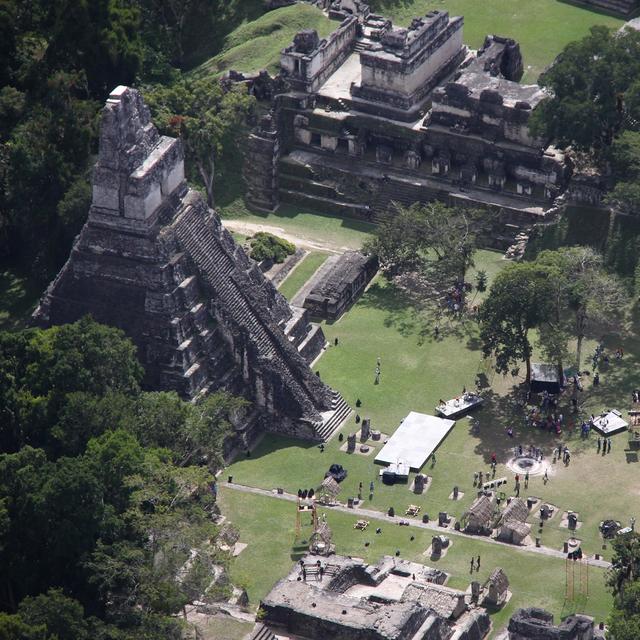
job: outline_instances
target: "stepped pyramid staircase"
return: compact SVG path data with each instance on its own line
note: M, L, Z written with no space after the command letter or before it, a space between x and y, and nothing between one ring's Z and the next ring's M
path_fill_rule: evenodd
M255 626L253 630L249 636L247 640L277 640L277 637L271 629L262 623L258 622Z
M293 310L237 244L199 194L189 189L184 177L184 156L180 141L159 135L139 91L120 85L110 95L103 110L98 161L93 173L93 198L88 220L75 242L68 260L46 291L32 320L41 327L68 323L90 314L99 322L121 328L135 345L145 370L144 386L152 390L173 390L190 400L220 388L253 401L253 410L237 428L229 447L240 444L257 429L269 429L290 436L318 440L328 438L350 412L344 400L316 377L307 365L324 345L322 330L310 328L305 312Z
M222 234L227 233L214 218L212 213L207 213L203 224L201 208L192 200L199 197L193 192L184 199L184 207L173 225L178 241L189 255L199 276L200 281L210 296L216 300L227 320L236 324L243 332L247 341L254 345L259 359L275 367L283 378L290 393L303 399L311 414L317 403L321 384L310 371L295 347L278 330L271 327L259 317L255 307L255 299L250 301L245 292L251 287L250 282L241 282L241 276L231 255L223 249L222 243L216 233ZM338 392L331 391L330 408L320 413L322 419L313 421L314 439L321 441L327 440L349 415L352 410Z

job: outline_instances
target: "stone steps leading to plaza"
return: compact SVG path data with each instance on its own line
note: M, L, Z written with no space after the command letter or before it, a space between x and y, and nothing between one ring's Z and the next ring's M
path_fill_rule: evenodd
M383 186L377 195L371 207L373 212L373 216L372 220L377 223L383 222L395 213L394 203L407 207L417 202L425 203L434 199L440 195L438 191L430 189L421 185L393 179L389 179Z
M332 400L333 409L332 407L333 414L326 421L315 424L318 439L324 442L328 440L338 428L342 425L352 412L351 408L341 395L335 390Z
M261 361L268 362L268 371L277 371L282 381L281 393L299 406L301 411L299 424L310 426L314 418L329 408L331 391L313 376L302 356L277 325L266 306L266 292L261 288L257 287L251 264L242 253L242 261L237 256L238 249L225 229L216 220L213 213L203 208L199 200L187 200L173 225L173 232L192 260L206 295L215 301L215 305L227 325L240 329L246 341L254 346L259 361L252 365L249 357L248 367L259 366ZM270 317L274 327L269 326Z
M321 197L310 195L301 191L296 190L280 189L279 193L282 201L297 204L328 208L329 211L349 217L357 218L370 219L370 209L368 206L343 200L325 197Z
M271 629L262 623L256 623L255 627L249 636L247 640L277 640L276 636Z
M607 11L607 12L628 17L637 12L640 7L638 0L571 0L571 4L575 4L588 7L593 7Z

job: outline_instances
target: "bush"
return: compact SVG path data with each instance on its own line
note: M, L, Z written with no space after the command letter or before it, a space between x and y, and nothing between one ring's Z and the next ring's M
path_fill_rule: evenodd
M482 270L479 270L476 275L476 287L479 292L484 292L487 287L487 283L488 279L486 271Z
M288 241L266 232L257 232L250 240L251 252L250 257L259 262L265 260L270 259L277 263L282 263L288 255L295 253L295 245Z

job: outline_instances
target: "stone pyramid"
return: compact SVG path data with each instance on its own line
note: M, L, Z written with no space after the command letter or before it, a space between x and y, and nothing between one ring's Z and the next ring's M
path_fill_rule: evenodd
M102 114L99 154L93 177L93 198L87 222L74 243L70 257L46 291L34 315L34 322L42 326L69 323L89 313L98 321L121 328L135 343L145 371L144 387L152 390L174 390L189 399L222 388L251 399L253 409L238 428L237 444L250 442L256 429L262 428L314 440L325 440L350 412L348 405L310 370L309 364L326 344L321 328L310 324L305 310L291 307L222 226L219 217L185 181L183 148L179 140L159 135L151 121L149 110L136 90L121 85L110 94Z

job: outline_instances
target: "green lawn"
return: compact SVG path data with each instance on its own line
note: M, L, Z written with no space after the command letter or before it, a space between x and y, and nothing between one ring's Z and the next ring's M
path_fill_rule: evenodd
M541 71L550 64L566 44L587 34L590 27L598 23L618 28L622 20L556 0L537 0L515 3L511 0L487 0L480 2L473 0L375 0L371 3L375 11L393 19L398 25L407 26L413 17L423 15L430 9L446 9L453 15L463 15L465 19L464 42L474 48L481 45L487 34L497 34L514 38L520 42L524 58L525 70L524 82L534 82ZM199 76L220 73L228 69L250 72L265 68L272 72L276 72L281 49L291 44L294 34L304 28L316 28L323 38L337 27L337 23L330 21L315 8L302 4L267 12L256 20L243 24L228 35L221 52L198 67L190 73Z
M577 611L590 613L598 621L604 619L611 607L611 598L605 587L603 570L593 568L589 570L589 598L577 597L575 602L564 602L565 564L564 560L525 553L517 553L511 549L477 540L454 537L451 548L441 560L434 562L423 554L430 544L432 532L382 523L382 533L376 536L374 521L366 532L355 531L352 526L357 516L327 510L327 520L333 531L333 538L339 553L360 557L375 564L382 555L394 555L399 548L403 557L443 569L452 575L448 584L455 588L466 589L470 583L469 562L471 555L481 555L481 570L472 576L482 583L496 566L502 567L509 577L513 597L503 609L493 615L493 634L505 626L509 618L516 608L524 606L541 606L560 617ZM252 606L256 606L277 580L283 577L306 549L303 542L310 532L310 526L303 527L300 540L295 541L295 505L273 498L246 494L225 487L219 494L220 507L241 530L241 540L249 545L231 564L231 581L247 588Z
M279 290L287 299L291 300L299 290L325 261L329 255L323 252L310 252L302 260L279 286Z
M302 29L311 28L316 29L322 38L335 29L336 24L325 17L319 9L303 4L292 6L271 11L256 20L241 25L226 37L222 51L190 72L194 77L202 77L208 75L216 75L230 69L245 72L254 72L265 68L272 74L276 73L280 57L280 51L291 43L295 34Z
M491 453L496 452L499 462L496 476L509 478L507 494L513 492L513 475L505 466L515 444L541 446L550 459L551 449L563 441L573 452L570 466L549 462L552 474L546 486L540 477L533 477L520 497L535 496L556 506L559 513L538 532L536 512L531 512L532 536L540 536L543 545L560 551L570 532L561 526L560 513L567 510L577 511L581 524L576 534L586 553L612 557L609 545L604 548L598 530L599 521L612 517L625 525L637 512L640 480L637 461L626 454L626 434L614 437L611 455L596 455L595 434L587 441L566 429L560 437L524 427L523 413L516 401L522 379L493 374L490 362L482 360L475 322L455 323L440 317L440 336L434 337L432 319L401 292L379 276L353 308L336 323L322 325L330 346L316 366L323 380L339 390L352 406L360 399L359 415L372 419L372 427L390 435L410 410L432 413L439 398L448 398L473 385L479 374L485 385L486 406L474 414L481 426L475 433L467 419L460 419L437 451L435 466L428 462L423 471L434 478L427 492L417 497L405 485L385 486L378 479L379 467L373 463L375 451L369 456L345 453L336 435L322 452L315 446L291 439L267 435L252 452L251 458L238 460L225 471L237 483L269 489L280 487L294 494L299 487L318 486L327 468L334 462L344 465L349 475L342 485L341 500L357 495L359 482L363 482L365 506L384 512L391 506L401 515L409 503L417 504L434 518L442 509L459 518L474 498L473 473L480 470L488 472ZM483 568L490 569L493 561L518 577L513 581L516 603L538 604L563 615L564 563L558 559L540 560L506 546L497 548L480 540L455 542L462 555L448 554L445 565L454 573L453 586L466 586L468 557L474 544L482 547L481 554L498 554ZM295 555L291 549L291 521L283 521L281 503L253 507L266 499L238 497L225 490L222 505L230 517L255 544L255 554L266 553L275 560L262 570L243 575L244 558L235 570L247 580L251 596L257 598L284 572ZM604 339L610 352L619 346L625 347L625 358L600 367L602 385L593 388L588 380L580 397L580 417L612 406L626 412L631 406L631 391L640 386L638 312L620 332ZM338 552L363 554L371 560L399 548L410 554L411 544L384 537L389 546L356 549L348 518L338 545ZM581 609L601 618L611 603L594 571L590 585L591 598ZM500 254L483 250L477 253L475 270L486 269L490 283L505 263ZM373 384L377 356L381 358L382 377L379 385ZM448 497L456 484L465 495L456 503ZM343 436L359 429L352 418L341 430ZM583 369L595 343L590 339L585 346ZM566 400L560 408L571 423L579 418L571 416ZM518 579L525 575L544 576L544 583ZM507 438L505 428L512 424L516 432L514 439ZM239 512L233 500L242 501L249 513ZM368 496L369 481L374 481L374 495ZM270 511L262 523L262 509Z
M569 42L577 40L587 34L591 26L601 24L618 28L623 20L557 0L531 0L527 2L514 2L510 0L485 0L481 2L474 0L374 0L370 3L376 12L391 18L402 26L407 26L413 17L423 15L430 9L448 10L451 15L464 15L464 42L474 48L480 46L487 34L495 34L514 38L520 43L524 60L525 72L523 82L535 82L538 76L555 58Z
M24 327L31 313L34 309L42 292L40 286L32 282L28 277L13 270L0 271L0 330L16 330Z
M324 380L342 393L353 408L360 399L359 415L372 419L372 427L390 435L410 410L431 413L440 398L448 398L473 385L477 374L485 374L493 388L485 390L486 406L475 414L481 424L479 434L472 433L468 420L461 419L438 450L435 468L428 462L425 471L434 477L432 485L424 495L414 497L405 485L385 486L377 481L378 468L373 462L374 453L368 456L343 453L336 436L321 454L319 448L294 440L268 435L248 459L238 460L228 469L238 483L270 489L280 486L293 493L301 486L317 486L331 463L338 462L350 471L341 497L356 496L359 482L376 481L376 489L369 506L385 511L391 506L402 511L410 501L421 506L430 515L445 509L459 518L474 498L473 472L487 471L492 453L496 452L499 462L497 476L514 477L503 465L511 456L514 444L541 446L551 458L551 449L561 442L567 443L573 455L570 467L555 463L551 479L545 487L540 478L532 478L525 495L538 496L563 510L577 511L583 523L578 533L587 554L600 553L610 558L610 549L602 549L597 524L607 517L626 523L636 510L640 486L636 463L626 459L626 434L614 438L611 455L596 456L594 436L585 442L576 431L570 436L567 429L560 437L524 427L522 409L516 404L513 383L521 381L494 375L478 350L477 327L471 320L461 327L442 321L441 335L437 341L420 312L397 290L379 277L352 310L335 323L323 325L330 347L316 366ZM615 406L624 411L629 407L631 390L640 385L637 355L640 347L636 339L625 340L627 356L600 373L603 382L599 388L587 387L581 397L583 415ZM546 525L541 536L543 544L558 549L569 536L557 517ZM479 252L478 265L496 268L496 253ZM447 498L456 484L466 495L456 503ZM373 384L377 356L381 358L382 377L379 385ZM342 428L343 436L358 429L353 419ZM513 441L504 432L509 424L517 429ZM561 409L569 417L569 407L563 404ZM335 336L339 338L339 346L333 346ZM610 349L620 344L612 339Z

